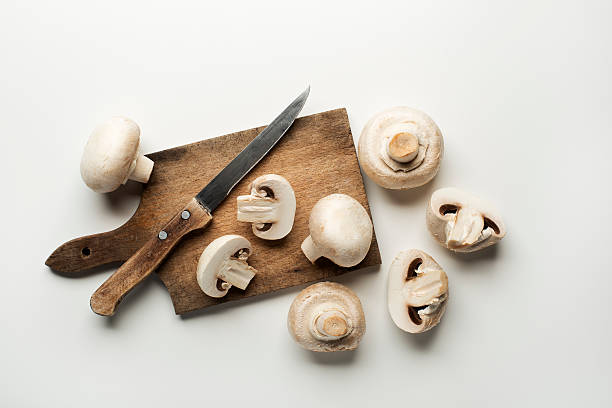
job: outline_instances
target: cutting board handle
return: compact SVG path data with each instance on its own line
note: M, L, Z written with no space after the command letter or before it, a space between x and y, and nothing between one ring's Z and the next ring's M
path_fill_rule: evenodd
M152 237L109 278L104 282L92 296L90 302L91 309L99 315L110 316L114 314L117 306L126 295L145 278L150 275L187 233L206 227L212 220L209 210L204 209L194 197L187 206L170 220L156 235Z
M130 222L114 230L73 239L59 246L46 260L45 264L54 270L63 274L76 276L79 272L110 263L118 261L124 261L130 257L139 247L141 241L135 232L129 227Z

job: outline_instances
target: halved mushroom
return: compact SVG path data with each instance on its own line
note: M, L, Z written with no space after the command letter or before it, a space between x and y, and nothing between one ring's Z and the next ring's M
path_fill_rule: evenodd
M80 169L82 178L89 188L97 192L104 193L113 191L129 179L144 183L148 182L154 164L152 160L139 153L140 129L134 121L123 117L114 117L95 128L85 147L81 162Z
M209 296L217 298L224 297L232 286L245 290L257 271L247 264L247 259L251 253L252 249L251 245L247 239L238 235L226 235L212 241L203 252L199 260L197 268L197 280L199 285L203 292Z
M394 107L381 112L376 115L369 120L362 131L359 141L359 161L366 174L380 186L390 189L408 189L423 185L430 181L438 172L443 154L443 138L440 130L432 119L421 111L407 107Z
M303 347L309 350L319 352L330 352L356 349L366 330L365 319L360 300L353 291L340 284L331 282L322 282L310 286L300 292L291 305L288 316L288 329L295 341Z
M392 319L399 328L410 333L418 333L427 331L437 325L445 311L448 297L448 282L447 275L431 256L420 250L410 249L399 253L391 265L388 278L388 308Z
M344 194L332 194L319 200L312 209L309 220L310 235L304 240L301 246L302 250L308 259L313 263L320 257L326 257L339 266L350 267L358 264L365 258L371 245L373 230L372 223L364 207L352 197Z
M294 192L289 182L281 176L273 174L257 177L251 184L251 194L237 197L237 220L241 222L251 222L254 235L266 240L274 240L283 238L292 230L296 208L296 200Z
M499 213L492 204L480 198L456 188L443 188L434 192L431 197L427 209L426 217L428 229L437 241L448 249L458 252L473 252L494 244L501 240L506 235L506 228Z

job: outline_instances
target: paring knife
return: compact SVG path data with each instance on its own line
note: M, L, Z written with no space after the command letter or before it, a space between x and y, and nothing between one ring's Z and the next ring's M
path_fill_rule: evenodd
M303 107L309 94L310 86L304 91L250 143L204 188L152 238L148 241L121 266L118 270L97 289L90 299L91 310L100 315L109 316L114 314L119 303L134 287L155 270L184 235L192 231L205 228L212 220L212 213L228 195L234 187L276 144L291 126Z

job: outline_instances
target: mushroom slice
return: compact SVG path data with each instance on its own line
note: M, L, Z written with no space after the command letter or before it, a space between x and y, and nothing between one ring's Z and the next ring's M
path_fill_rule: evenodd
M139 153L140 129L134 121L123 117L114 117L95 128L89 138L84 150L80 166L81 176L88 187L97 192L104 193L113 191L129 179L144 183L148 182L154 164L152 160Z
M430 181L438 172L443 154L443 137L435 122L426 114L418 110L407 107L394 107L378 113L367 122L362 131L359 141L359 161L366 174L380 186L390 189L407 189L420 186Z
M226 235L216 239L209 244L203 252L199 260L197 268L197 280L199 285L203 292L209 296L217 298L224 297L232 286L245 290L257 271L247 264L247 259L251 253L252 249L251 245L247 239L238 235Z
M366 329L365 319L360 300L353 291L338 283L322 282L310 286L300 292L291 305L288 315L288 328L291 335L298 344L309 350L319 352L330 352L356 349Z
M281 176L273 174L257 177L251 184L251 194L237 197L237 220L241 222L251 222L254 235L263 239L274 240L283 238L292 230L296 208L296 200L294 192L289 182Z
M388 308L392 319L399 328L410 333L418 333L427 331L437 325L445 311L448 297L448 279L446 274L431 256L420 250L410 249L399 253L395 258L390 268L388 278Z
M457 252L471 252L479 250L494 244L501 240L506 235L506 228L499 213L492 204L480 198L456 188L443 188L434 192L431 197L427 208L426 217L428 229L437 241L448 249Z
M302 250L308 259L313 263L321 256L329 259L336 264L343 267L349 267L359 264L366 256L371 244L373 232L372 222L365 208L356 200L346 194L332 194L319 200L312 209L309 220L309 228L310 234L303 242L301 246Z

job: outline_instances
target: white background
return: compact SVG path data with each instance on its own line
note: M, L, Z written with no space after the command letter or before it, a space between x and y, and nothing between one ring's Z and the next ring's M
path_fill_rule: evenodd
M612 3L605 1L343 1L189 1L38 1L4 0L0 4L0 133L2 186L0 380L0 405L10 407L336 406L610 406L612 369L610 207L612 75ZM138 205L139 187L132 185L106 197L88 190L80 178L79 161L87 137L96 124L118 113L132 118L142 127L144 152L151 152L267 123L309 83L313 88L303 115L346 106L356 141L368 117L390 106L405 105L425 110L437 123L445 136L446 153L440 173L431 184L408 192L391 192L365 180L383 261L380 271L357 272L338 278L362 298L368 330L357 352L316 355L300 349L288 336L285 319L290 304L301 287L185 317L175 316L167 291L155 276L123 302L114 319L99 317L89 310L89 297L114 269L108 267L75 280L59 276L43 265L46 258L58 245L74 237L112 229L127 221ZM410 335L395 328L386 310L386 272L397 251L414 247L427 251L448 271L451 295L442 323L425 335ZM510 232L497 247L469 256L452 255L429 236L424 221L425 205L433 189L455 185L496 202Z

